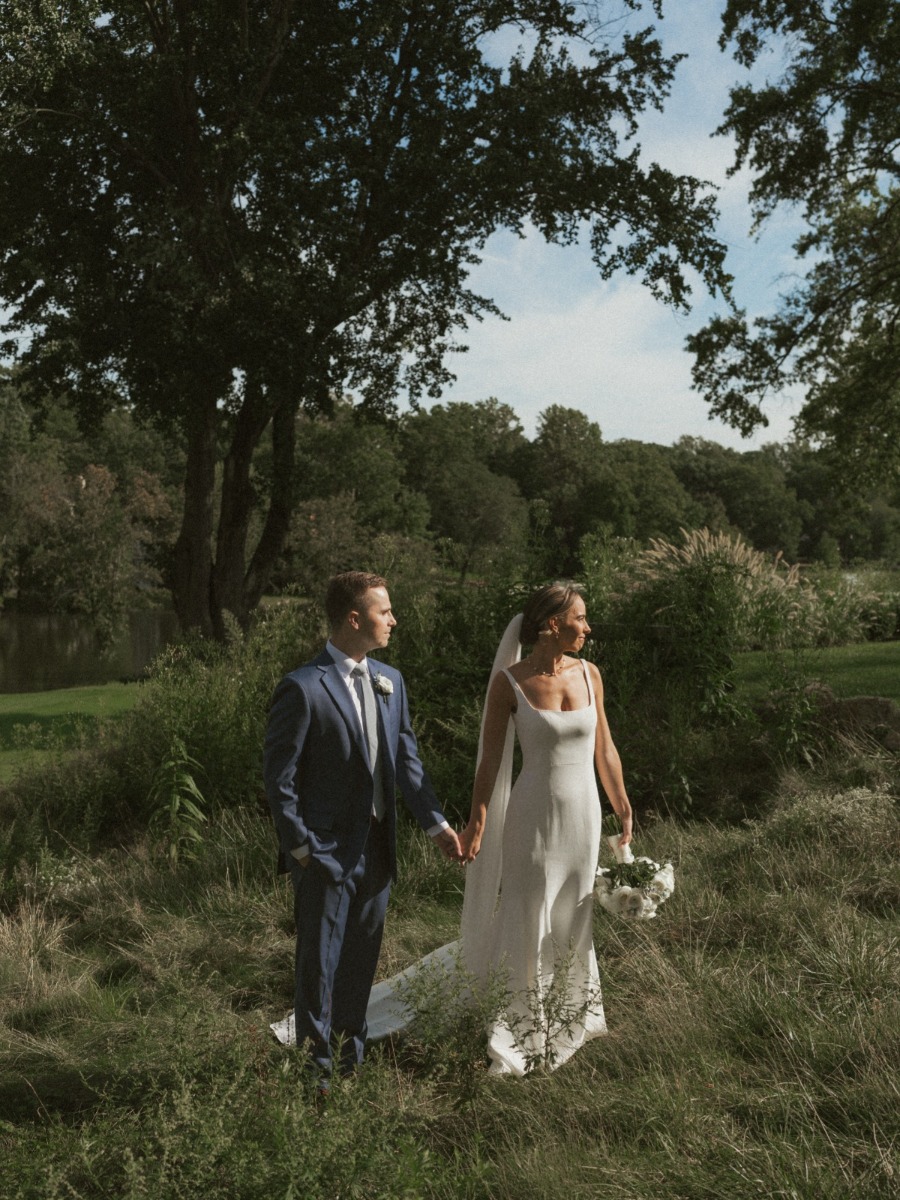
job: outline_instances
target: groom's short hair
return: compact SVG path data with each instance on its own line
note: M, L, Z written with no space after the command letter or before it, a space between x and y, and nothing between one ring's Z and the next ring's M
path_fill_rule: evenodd
M334 576L329 582L326 593L325 606L326 615L331 628L336 629L341 625L351 611L358 609L366 592L372 588L387 588L387 581L382 577L372 573L357 571L347 571Z

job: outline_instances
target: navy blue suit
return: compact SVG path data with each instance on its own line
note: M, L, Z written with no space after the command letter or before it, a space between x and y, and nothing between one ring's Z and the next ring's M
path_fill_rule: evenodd
M382 675L393 687L391 694L376 691L385 817L379 824L372 819L374 779L361 726L347 683L326 649L318 657L285 676L274 693L268 722L264 764L266 790L279 838L281 871L290 870L294 886L297 941L295 976L295 1014L298 1045L308 1039L313 1058L324 1075L331 1072L331 1039L343 1037L342 1069L350 1069L362 1059L366 1031L365 1012L377 964L391 880L396 876L396 791L398 787L413 816L426 831L445 820L418 755L402 677L394 668L366 658L371 676ZM302 869L290 855L292 849L308 845L312 861Z

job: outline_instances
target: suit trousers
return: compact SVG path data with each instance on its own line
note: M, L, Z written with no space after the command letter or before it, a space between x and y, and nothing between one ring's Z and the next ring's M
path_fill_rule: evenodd
M377 966L391 881L388 823L373 820L362 856L345 880L337 884L314 858L307 868L291 867L297 936L295 966L295 1013L297 1045L305 1044L319 1074L326 1077L332 1073L332 1050L340 1042L340 1072L349 1075L362 1060L366 1035L366 1009Z

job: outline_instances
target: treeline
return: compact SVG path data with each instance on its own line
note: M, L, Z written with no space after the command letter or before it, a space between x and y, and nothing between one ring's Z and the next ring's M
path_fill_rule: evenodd
M535 577L582 570L580 548L586 535L632 539L638 548L653 538L675 538L681 528L740 534L752 548L784 560L837 566L872 561L891 566L900 561L900 492L895 488L857 490L825 453L801 442L742 452L688 436L669 447L630 440L604 441L600 427L583 412L554 403L542 412L534 438L528 438L512 407L490 399L477 403L446 403L385 420L367 420L347 401L337 401L330 415L298 416L293 521L273 582L276 591L315 592L329 572L371 560L376 541L380 563L412 558L460 579L489 572ZM21 608L83 612L101 628L113 624L141 592L156 595L166 586L183 503L184 446L119 407L86 430L65 400L45 409L34 406L8 375L0 388L0 593ZM273 468L271 448L264 445L255 458L253 478L260 497L266 496ZM262 499L256 517L260 531L264 516Z

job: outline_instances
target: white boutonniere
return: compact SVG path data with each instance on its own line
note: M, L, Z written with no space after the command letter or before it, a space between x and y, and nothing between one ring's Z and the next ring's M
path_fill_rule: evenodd
M388 696L392 694L394 689L392 681L378 672L373 677L372 682L374 690L384 696Z

